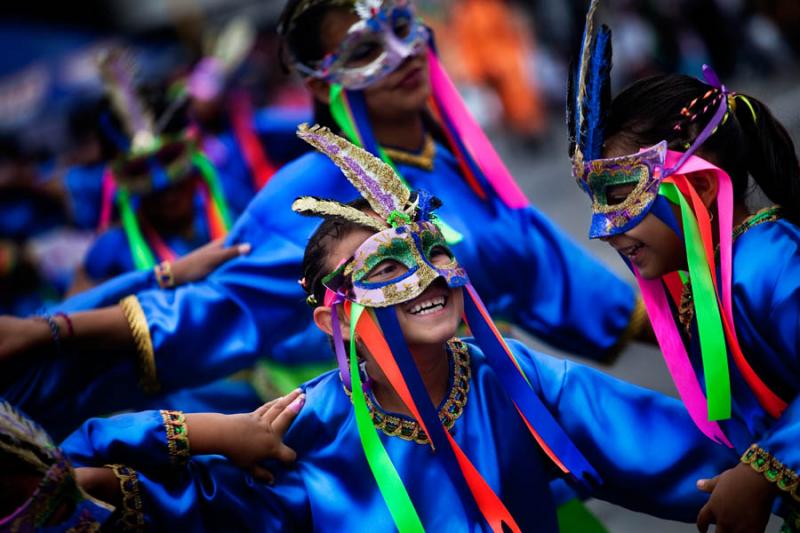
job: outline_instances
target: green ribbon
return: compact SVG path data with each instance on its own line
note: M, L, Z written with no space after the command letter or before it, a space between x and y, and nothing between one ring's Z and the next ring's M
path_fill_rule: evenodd
M192 161L199 169L209 189L212 199L220 214L224 225L226 229L230 229L232 223L232 219L224 194L218 174L214 166L203 153L195 150L192 154Z
M399 475L376 431L364 395L360 376L356 346L356 326L365 308L353 302L351 307L350 326L350 363L352 390L351 396L354 406L356 422L362 446L370 468L395 523L400 533L413 532L424 532L424 528Z
M345 98L343 86L336 84L331 84L330 91L330 108L332 116L346 137L354 144L362 148L364 144ZM448 224L439 217L436 217L433 221L439 228L443 235L447 243L452 245L460 242L464 239L463 235ZM410 189L410 187L405 179L399 171L394 163L382 147L378 146L379 155L380 159L390 166L406 188Z
M696 218L686 200L673 183L662 183L659 193L680 207L686 247L687 260L691 282L693 300L697 319L708 406L709 421L730 419L731 415L731 402L730 379L727 356L727 347L715 289Z
M117 194L118 204L122 224L128 240L133 260L137 270L148 270L153 268L156 263L155 259L143 236L135 214L132 207L129 192L124 187L120 187Z

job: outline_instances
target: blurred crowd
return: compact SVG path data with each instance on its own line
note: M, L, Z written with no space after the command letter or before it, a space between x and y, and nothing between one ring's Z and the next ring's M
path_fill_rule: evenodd
M0 62L0 313L27 316L47 305L125 271L179 256L221 235L217 226L232 222L275 169L305 149L293 136L296 125L312 116L302 83L288 76L280 63L275 19L282 0L255 2L216 3L206 12L199 8L183 11L129 27L114 18L114 10L99 10L82 25L64 10L40 16L34 8L20 10L0 21L0 41L7 52ZM446 54L442 58L478 119L492 131L507 132L535 146L562 115L565 79L583 26L584 0L418 0L419 7ZM800 55L800 4L795 0L608 0L603 4L604 16L614 22L615 87L652 72L699 73L702 63L712 63L723 78L795 76ZM122 203L109 172L112 167L134 179L140 159L132 158L138 131L130 125L130 110L119 110L97 58L111 49L124 49L129 56L133 88L161 141L147 153L169 169L188 146L197 147L213 166L215 176L197 176L181 187L176 183Z

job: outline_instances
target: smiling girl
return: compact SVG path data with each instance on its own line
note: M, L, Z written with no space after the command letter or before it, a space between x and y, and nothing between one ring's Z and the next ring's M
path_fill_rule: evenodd
M800 505L797 395L800 390L800 219L800 169L793 142L784 128L760 100L728 90L709 67L704 67L704 82L684 75L658 76L638 81L609 101L610 32L605 26L594 35L590 11L583 56L570 99L571 150L574 177L592 199L591 237L605 240L618 251L637 276L653 327L679 392L697 426L712 439L742 453L740 465L698 485L713 495L697 519L701 531L714 521L720 531L763 531L774 501L786 505L783 514ZM752 213L745 202L751 182L777 205ZM793 531L800 526L794 510L786 524Z

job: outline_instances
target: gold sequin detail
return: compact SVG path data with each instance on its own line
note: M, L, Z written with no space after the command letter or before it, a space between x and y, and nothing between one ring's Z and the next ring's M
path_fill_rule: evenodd
M136 296L132 295L126 297L119 302L133 337L138 359L140 376L139 385L145 392L154 393L160 389L157 376L154 349L145 315Z
M695 312L694 309L693 295L691 289L691 283L689 281L683 285L678 310L678 315L679 321L686 331L687 335L691 336L691 325L694 319Z
M414 153L398 149L387 147L383 147L384 153L396 164L403 164L420 168L428 171L432 171L434 167L434 160L436 152L436 146L432 137L428 134L425 138L423 150L419 153Z
M301 124L298 129L298 136L329 157L340 169L354 186L369 203L373 210L384 220L388 220L394 210L403 211L409 202L410 192L390 166L372 154L330 131L330 129L317 125L310 127L306 124ZM391 198L392 207L387 205L387 198ZM353 168L348 159L355 163L357 168ZM379 194L381 199L374 195Z
M330 200L325 200L307 196L296 199L292 204L292 211L303 214L312 214L321 217L327 217L336 216L374 230L380 232L390 227L386 224L384 224L379 220L351 206Z
M141 532L145 531L145 523L143 511L143 507L138 477L136 471L127 466L119 464L107 465L105 466L111 469L119 481L122 498L122 506L117 511L119 517L114 525L116 530Z
M178 466L182 466L190 459L190 442L188 436L188 430L184 414L178 411L161 410L160 413L163 419L170 458L173 465Z
M471 376L470 358L467 345L459 339L454 338L447 342L449 351L453 359L453 375L450 389L446 400L438 412L439 418L446 430L450 430L463 412L468 398ZM364 394L375 428L389 436L394 436L420 444L429 444L428 436L415 420L411 420L384 412L377 406L369 394ZM345 390L349 396L349 391Z
M750 465L757 472L761 473L770 482L776 484L779 489L792 497L796 502L800 502L800 478L797 473L780 462L767 451L753 443L741 457L741 462Z

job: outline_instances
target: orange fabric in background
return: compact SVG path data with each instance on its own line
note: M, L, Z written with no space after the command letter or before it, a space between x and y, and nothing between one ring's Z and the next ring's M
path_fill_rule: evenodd
M496 91L502 103L506 119L517 134L531 135L541 132L544 127L544 116L539 93L528 78L526 63L532 44L531 36L515 13L504 0L460 0L452 5L452 37L459 52L462 65L461 74L470 82L489 86Z

